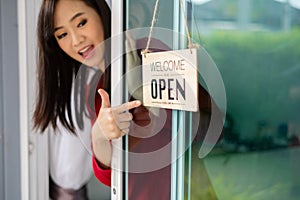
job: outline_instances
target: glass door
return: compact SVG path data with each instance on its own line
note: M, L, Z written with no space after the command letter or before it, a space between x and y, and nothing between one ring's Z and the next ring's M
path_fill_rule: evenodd
M199 101L200 113L163 109L145 108L145 113L150 113L148 121L144 118L144 123L138 122L133 133L126 139L125 198L130 199L147 198L156 199L299 199L299 160L297 156L299 147L299 107L300 93L298 76L299 72L299 24L300 7L296 1L282 1L236 0L228 1L206 0L194 0L184 1L185 15L180 10L180 0L176 1L163 1L159 2L150 44L152 51L176 50L187 47L187 42L184 15L186 17L193 42L199 44L198 55ZM125 29L136 42L134 48L139 53L147 44L156 1L127 0L125 4L126 12ZM128 99L135 98L132 89L128 88ZM133 76L135 81L139 81L138 70ZM127 69L126 74L134 69Z
M200 156L206 156L218 141L223 125L223 118L226 108L225 89L219 73L214 63L204 48L200 47L197 54L197 59L202 61L196 70L198 77L198 88L193 99L198 102L199 112L180 111L176 109L169 109L143 106L132 111L134 123L131 128L131 132L124 142L124 184L124 199L191 199L193 190L191 183L194 172L194 159L201 160L195 157L195 149L199 150ZM192 32L191 19L193 12L192 2L183 1L160 1L157 5L157 1L127 0L125 5L126 9L125 32L124 37L130 48L124 47L126 54L133 52L137 54L138 65L131 65L132 58L125 56L126 64L126 72L127 100L134 99L139 99L143 101L142 88L144 86L142 72L144 66L140 65L144 56L143 52L148 46L151 53L182 49L187 49L188 45L187 32ZM171 88L172 79L167 86L160 78L158 84L151 87L153 95L160 95ZM199 164L195 162L199 168L201 176L201 181L210 184L203 162Z
M125 199L175 199L174 195L178 190L175 185L177 176L176 163L177 152L175 150L177 145L178 117L180 116L178 111L173 111L169 109L143 106L133 111L133 119L134 123L130 133L125 142L126 143L125 184ZM149 46L150 52L160 52L179 49L180 42L183 38L178 31L179 25L179 15L174 21L174 16L177 9L175 5L180 2L172 1L145 1L130 0L126 2L126 36L134 40L133 50L138 54L139 65L133 67L127 58L126 74L127 78L128 94L128 99L139 99L143 101L142 65L141 64L144 55L140 54ZM156 87L162 93L165 86L160 83Z
M172 181L172 146L174 142L172 139L172 131L175 125L172 121L173 110L143 106L133 111L133 119L134 123L132 127L129 135L126 139L126 153L125 176L125 190L126 192L125 199L171 199ZM142 67L141 63L143 59L142 51L146 49L148 43L150 51L157 52L178 49L178 44L175 45L175 38L179 39L179 34L173 32L174 24L174 1L160 1L157 5L156 22L153 26L153 29L150 28L152 22L156 1L131 1L126 1L126 35L135 41L135 45L132 45L138 56L139 66L131 67L127 61L126 71L128 91L128 99L139 99L143 101L142 88L143 86ZM151 32L152 36L148 37ZM129 61L130 58L125 58Z

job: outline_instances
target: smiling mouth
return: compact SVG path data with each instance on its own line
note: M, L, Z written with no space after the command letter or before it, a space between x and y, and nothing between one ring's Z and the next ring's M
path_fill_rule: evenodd
M94 45L89 45L91 46L88 46L84 48L79 51L78 50L79 55L81 55L83 59L87 59L93 56L95 52L94 47Z

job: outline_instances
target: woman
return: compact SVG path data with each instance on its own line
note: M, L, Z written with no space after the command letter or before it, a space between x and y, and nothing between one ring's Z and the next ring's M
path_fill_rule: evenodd
M72 196L86 198L86 194L85 185L90 177L91 167L90 157L80 140L89 143L90 134L91 130L89 126L90 122L87 123L89 116L85 107L87 90L93 85L86 85L88 67L80 67L85 60L85 66L97 66L101 71L95 75L92 82L97 82L100 76L103 75L101 81L102 88L109 92L109 80L105 77L109 77L109 73L104 74L105 68L105 62L109 60L109 54L104 53L104 47L95 48L106 39L110 37L110 10L106 2L101 0L97 1L93 0L78 1L60 0L44 0L41 7L38 19L38 94L33 120L34 118L34 127L43 131L51 124L54 133L60 134L50 134L50 171L51 181L50 194L53 199L65 199ZM124 135L129 126L130 114L116 114L122 121L122 127L125 131L119 129L117 134ZM112 113L106 115L104 106L97 118L106 120L112 117ZM128 108L123 106L114 108L122 112ZM109 100L108 95L103 89L100 94L103 95ZM140 106L140 102L133 102L129 105ZM95 94L91 91L88 98L94 98ZM109 156L110 148L104 150ZM75 137L68 133L73 133L80 137ZM105 158L102 163L108 163ZM117 127L116 123L111 124Z
M148 109L142 106L140 101L133 101L111 108L109 97L110 90L109 81L110 74L106 62L110 62L109 55L110 48L108 44L101 45L103 41L110 37L110 10L104 0L79 0L75 1L65 0L44 0L40 13L38 25L39 51L39 93L34 118L35 126L43 131L51 124L55 131L60 125L72 133L80 135L86 126L84 118L92 117L92 125L91 129L93 152L93 168L96 176L100 181L109 186L111 182L111 161L112 151L111 140L119 138L128 133L132 120L141 127L149 125L150 121ZM151 161L159 163L161 158L169 164L161 168L143 173L129 173L129 199L170 199L170 147L162 157ZM161 110L160 113L164 113L166 121L160 131L152 137L141 139L137 137L130 137L130 150L135 153L144 153L155 151L171 142L171 110ZM101 72L95 75L91 82L96 84L86 85L86 71L92 70L91 66L96 66ZM209 111L209 107L210 99L205 91L201 91L202 97L200 107ZM96 115L93 119L93 112L89 112L93 106L89 104L86 107L86 99L95 99L96 86L99 93L96 97L95 106ZM129 168L144 165L143 159L136 159L129 157ZM139 40L137 44L138 50L146 47L146 40ZM76 80L82 80L82 82L73 82L76 75ZM82 63L87 66L79 69ZM160 118L150 118L159 121ZM152 44L158 41L152 40ZM139 132L133 135L139 136ZM74 124L78 124L78 129ZM55 154L63 153L59 151ZM130 110L132 112L124 112Z

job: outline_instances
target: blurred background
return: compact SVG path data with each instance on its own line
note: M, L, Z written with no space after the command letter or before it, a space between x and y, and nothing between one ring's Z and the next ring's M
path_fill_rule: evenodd
M200 42L212 57L222 75L226 90L227 102L227 110L223 137L208 157L201 160L194 157L193 173L191 183L192 187L191 191L193 199L256 199L300 199L300 176L298 172L300 164L300 139L300 78L300 0L219 0L197 1L193 2L193 15L190 20L193 27L193 39ZM201 144L194 142L195 149ZM198 150L194 149L194 153L197 155ZM204 172L202 177L200 171Z

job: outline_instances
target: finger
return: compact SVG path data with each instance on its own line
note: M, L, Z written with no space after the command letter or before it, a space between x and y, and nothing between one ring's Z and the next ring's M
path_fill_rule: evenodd
M110 102L109 96L107 92L105 90L101 89L99 89L98 92L100 94L102 102L101 108L107 108L111 107Z
M141 105L141 101L137 100L129 102L128 102L121 105L117 108L117 112L119 113L123 113L125 111L130 110L134 108L139 107Z
M121 131L123 135L121 136L123 136L129 133L129 128L125 129L122 129Z
M120 130L128 129L130 126L130 122L120 122L118 126Z
M133 117L131 113L129 112L125 112L121 113L116 116L116 120L119 122L126 122L131 121Z

